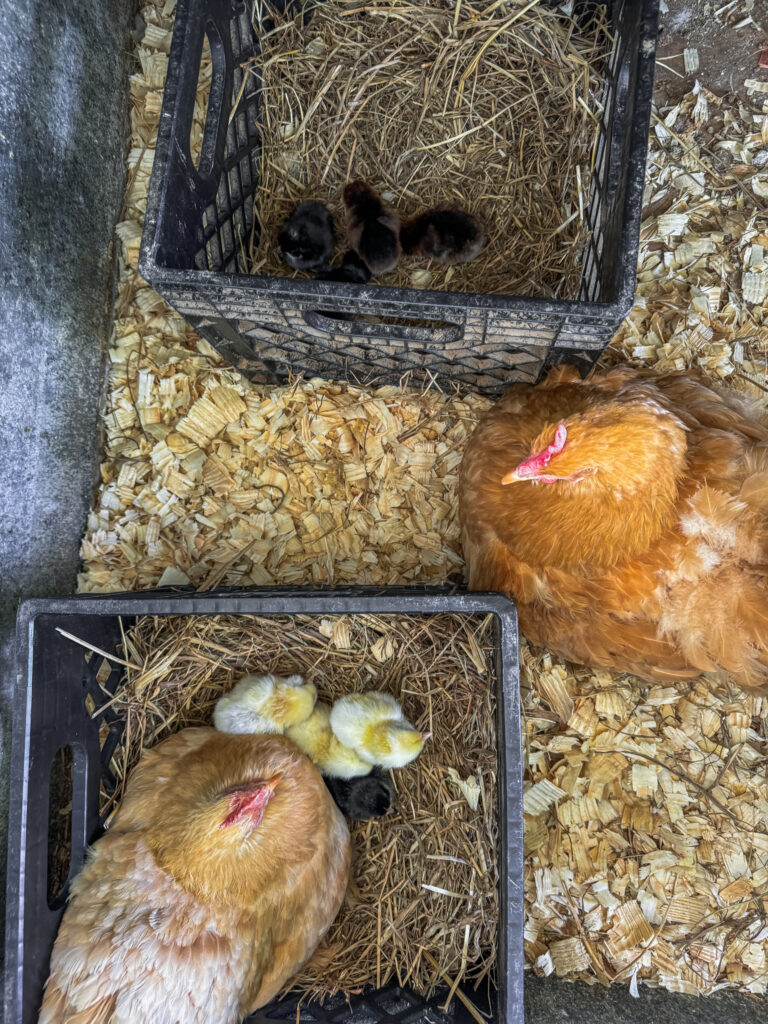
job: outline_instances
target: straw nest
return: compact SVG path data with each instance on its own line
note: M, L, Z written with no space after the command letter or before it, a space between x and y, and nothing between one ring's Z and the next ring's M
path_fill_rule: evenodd
M254 5L262 51L249 67L260 79L263 143L255 214L261 229L261 240L251 248L251 272L274 276L294 273L280 259L275 243L278 227L297 201L313 197L332 208L340 234L346 218L341 197L345 182L364 177L406 218L446 201L470 210L487 225L488 242L473 262L454 268L405 257L397 270L380 278L383 284L493 293L573 297L578 290L580 256L585 238L584 211L599 120L603 62L611 43L604 24L593 21L586 29L537 2L498 2L485 6L445 0L360 4L337 0L309 1L277 14L267 5Z
M132 665L111 707L125 723L123 739L111 762L118 784L114 793L102 792L102 811L111 815L122 797L126 780L142 751L184 726L210 724L213 705L245 672L311 673L322 699L331 702L346 693L377 688L396 695L410 721L434 733L417 762L391 774L397 790L398 813L385 820L353 825L354 860L349 896L323 947L291 986L316 996L341 991L352 992L374 981L378 987L393 978L426 994L443 980L479 983L492 976L495 964L498 916L495 695L493 663L494 631L493 616L360 616L239 616L142 618L125 637L124 659Z

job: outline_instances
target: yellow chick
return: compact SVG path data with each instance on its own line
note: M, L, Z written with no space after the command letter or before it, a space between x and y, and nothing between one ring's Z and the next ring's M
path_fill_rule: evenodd
M331 707L319 701L308 719L287 729L286 734L313 762L323 775L346 779L367 775L371 770L371 764L360 757L350 748L341 743L332 730L330 725Z
M399 703L390 694L375 692L351 694L338 700L331 709L330 724L336 737L369 764L389 768L400 768L414 760L420 753L431 733L418 731L405 719Z
M236 734L283 734L286 729L306 720L311 714L316 703L317 693L315 686L300 675L281 677L269 674L257 676L249 674L240 679L230 692L221 697L215 706L213 717L215 727L221 732Z

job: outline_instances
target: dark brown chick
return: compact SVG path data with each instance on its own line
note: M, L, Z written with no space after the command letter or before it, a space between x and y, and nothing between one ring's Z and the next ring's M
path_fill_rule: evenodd
M451 206L440 206L405 222L401 228L400 239L403 251L407 254L421 256L434 259L445 264L452 264L468 262L477 256L485 241L485 231L479 220L467 212Z
M346 185L343 196L348 218L347 235L349 247L356 252L373 274L382 274L394 270L401 256L400 233L400 220L397 213L386 207L378 194L363 181L359 180Z

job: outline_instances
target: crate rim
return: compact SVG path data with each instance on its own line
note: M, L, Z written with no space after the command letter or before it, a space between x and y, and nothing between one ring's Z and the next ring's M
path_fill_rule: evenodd
M520 728L506 729L507 721L521 723L519 686L504 687L507 665L517 661L519 649L518 618L514 602L501 592L469 591L464 587L419 585L383 587L354 585L343 587L288 587L220 588L210 592L198 592L190 588L163 588L158 590L27 598L21 603L17 612L15 694L11 711L10 791L18 797L10 805L7 856L3 1003L5 1020L20 1020L23 995L24 934L19 925L24 911L29 803L28 784L32 742L30 723L32 708L32 659L35 622L42 616L217 614L437 614L494 614L499 626L497 657L502 669L497 683L505 712L499 716L497 750L507 771L503 791L505 814L499 816L499 845L507 854L506 870L499 873L502 921L500 950L505 953L504 982L495 1020L499 1024L522 1024L524 914L522 892L523 838L522 789L522 738ZM519 954L511 957L505 954L510 940ZM520 1016L511 1016L512 1007L518 1007Z
M612 302L546 299L537 297L493 295L378 285L328 282L311 280L160 267L153 257L166 180L171 170L169 156L177 113L177 97L180 85L169 64L169 75L164 88L162 114L159 122L152 172L149 185L137 267L142 278L159 292L161 285L173 290L194 288L200 295L207 286L216 289L226 286L269 292L273 298L315 303L336 298L382 302L393 301L392 291L397 291L397 303L406 306L456 306L463 309L494 310L516 313L547 314L562 317L581 317L620 321L628 314L634 302L637 284L637 259L652 101L660 0L639 0L642 6L636 85L631 97L630 142L626 161L629 167L622 211L620 238L616 261L619 266L631 267L632 273L619 274L619 288ZM180 18L185 19L196 4L206 0L179 0L174 28L174 41L180 53L188 25L185 20L182 33L175 32ZM162 179L154 170L163 166ZM590 348L590 339L586 339L583 347Z
M636 282L625 282L618 298L612 302L546 299L542 297L443 291L380 285L236 274L203 270L159 268L145 251L143 243L138 265L139 275L154 288L158 283L178 290L191 288L190 275L194 275L194 293L201 298L215 298L219 289L226 287L257 293L268 293L271 298L284 301L332 305L335 299L383 302L406 306L436 306L457 310L460 314L467 310L493 311L544 316L570 317L602 324L608 319L622 320L631 309L634 301ZM635 263L638 246L634 245L633 251Z
M20 603L17 615L17 645L21 642L23 625L25 632L36 618L45 614L122 614L126 615L223 614L220 603L226 606L232 603L259 606L268 601L287 605L305 601L312 606L305 611L294 608L286 613L271 606L267 614L314 614L316 608L330 614L436 614L443 604L460 602L465 606L446 608L446 613L463 614L479 614L485 612L508 615L517 627L517 610L513 599L498 591L471 591L464 585L351 585L295 586L288 585L241 587L221 587L208 591L199 591L190 586L173 586L149 590L27 598ZM364 603L365 607L335 611L328 606L337 601L346 606L351 601ZM243 607L228 614L257 614ZM179 607L169 611L161 607L170 601ZM425 602L435 607L421 608ZM130 606L142 605L141 610Z

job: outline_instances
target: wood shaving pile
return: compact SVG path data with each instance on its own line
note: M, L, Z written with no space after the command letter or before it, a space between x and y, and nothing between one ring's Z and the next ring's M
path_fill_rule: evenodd
M82 547L84 566L79 591L116 591L190 582L203 589L225 584L371 583L386 584L444 579L462 568L455 510L458 469L462 452L484 400L407 395L390 386L370 392L314 380L272 390L249 386L237 373L204 358L158 344L137 334L112 349L110 409L106 417L108 462L102 466L102 484Z
M764 93L755 91L749 108L717 98L697 83L693 91L672 108L653 112L635 306L614 339L604 362L621 361L665 371L697 366L716 382L726 383L761 400L765 398L768 351L768 337L763 329L768 320L768 107Z
M494 616L445 615L225 616L143 617L126 633L123 656L135 666L109 705L125 726L110 763L116 786L102 792L102 814L120 805L126 779L143 751L185 726L210 725L215 702L246 673L311 676L320 698L330 704L347 693L374 690L394 694L412 725L433 733L417 760L390 774L397 791L397 810L390 818L352 825L353 863L349 896L317 955L291 983L291 988L313 996L358 991L373 979L380 988L392 979L429 995L446 974L452 981L477 984L495 972L498 921L498 840Z
M105 424L108 446L99 490L83 544L80 592L146 588L162 582L229 583L407 582L444 579L461 572L455 494L457 469L466 439L489 402L478 398L360 389L313 380L282 388L253 387L229 370L136 275L136 258L161 96L174 0L141 11L149 29L137 52L143 69L133 77L133 137L126 211L119 229L123 258ZM591 982L641 983L700 994L726 987L756 994L768 992L768 702L733 691L714 693L697 684L661 687L570 666L523 646L528 758L526 809L526 957L535 972ZM603 360L666 369L698 366L714 380L765 400L768 347L768 111L758 90L748 106L719 100L699 86L675 108L654 113L636 304Z

